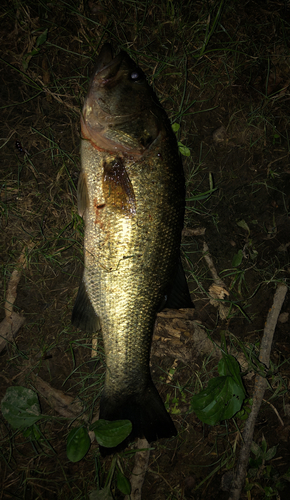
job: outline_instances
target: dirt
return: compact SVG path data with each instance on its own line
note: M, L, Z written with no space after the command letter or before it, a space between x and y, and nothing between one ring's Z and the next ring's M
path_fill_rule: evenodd
M1 128L1 225L2 303L4 307L8 283L20 254L24 250L26 264L18 284L14 310L25 317L25 323L15 338L0 355L1 377L0 400L9 386L19 385L34 389L31 372L78 401L92 417L97 408L104 376L105 363L101 339L98 344L99 358L91 358L91 338L71 326L70 317L82 271L83 222L77 214L76 189L80 168L79 145L80 141L79 124L80 111L101 37L129 45L155 88L172 121L180 106L186 73L181 63L190 27L184 23L197 22L206 13L206 2L197 2L194 8L176 3L174 22L167 11L172 1L146 7L141 2L139 15L129 3L123 3L117 19L114 2L88 3L76 2L74 7L52 2L45 7L36 1L23 5L6 2L1 20L0 103L2 113ZM240 350L238 340L257 356L267 316L278 282L289 282L290 222L289 216L290 182L288 135L288 79L290 74L287 44L278 39L277 26L288 28L289 7L281 3L238 2L234 14L230 5L224 7L223 27L213 37L206 57L192 57L200 41L188 38L187 83L179 140L190 148L191 156L183 159L187 182L186 229L206 228L202 236L183 235L182 256L195 308L195 318L214 341L219 342L223 331L228 345ZM231 419L213 427L201 423L190 409L190 398L217 373L217 360L208 355L179 358L171 384L166 384L167 375L176 358L174 344L164 357L152 355L152 377L164 401L168 398L170 411L179 433L177 438L155 442L142 492L142 499L226 499L230 492L222 490L222 476L237 463L244 421ZM89 493L99 485L103 486L112 459L101 460L96 442L82 461L73 464L66 457L66 440L72 421L61 417L40 395L41 412L49 417L39 425L42 435L37 440L12 429L1 415L1 499L89 499ZM274 487L290 468L289 435L290 427L289 392L290 374L289 315L284 315L276 325L267 388L255 428L254 441L260 444L264 435L268 448L278 446L274 459L260 469L251 493L243 491L241 498L268 498L265 488ZM208 290L214 280L202 255L205 240L218 274L230 292L225 304L231 309L224 321L209 300ZM250 48L233 72L222 49L227 40L225 33L255 44L260 55L253 61ZM290 498L289 474L283 490L274 492L272 498ZM130 477L134 459L123 460L124 473ZM253 394L254 376L243 380L248 394ZM37 39L45 29L49 29L47 41L37 46ZM289 313L290 297L288 292L280 313ZM191 198L209 191L211 179L215 190L198 201ZM162 60L170 54L174 58L171 66L162 66ZM281 91L277 98L265 98L264 92L267 85L269 95ZM125 498L113 484L115 498ZM232 265L240 250L241 263ZM3 307L0 320L6 315Z

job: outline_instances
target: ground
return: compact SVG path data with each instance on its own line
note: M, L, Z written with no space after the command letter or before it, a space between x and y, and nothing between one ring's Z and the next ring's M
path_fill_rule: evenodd
M178 141L187 148L183 161L187 185L187 205L182 246L182 256L195 309L194 318L209 337L218 343L225 334L227 350L234 349L237 356L244 350L252 361L258 354L265 323L278 283L289 283L290 218L289 111L290 56L289 52L290 6L287 1L207 1L188 2L165 0L155 3L150 1L44 2L30 1L4 1L1 7L0 103L2 112L1 129L1 246L2 320L5 314L8 284L15 269L21 270L13 311L25 317L25 323L0 355L1 375L0 400L11 386L23 386L37 391L36 376L80 403L91 418L97 409L104 376L104 360L101 339L97 358L91 358L91 338L72 327L70 317L82 271L83 220L77 214L76 189L80 168L80 112L97 53L103 42L110 41L116 51L120 48L127 50L143 69L172 122L179 124ZM238 418L226 420L215 426L204 425L190 409L191 396L200 391L217 372L218 360L209 353L203 356L189 343L183 352L190 350L190 356L177 354L174 347L163 358L158 357L153 340L152 375L178 429L178 438L155 442L142 492L142 499L224 499L230 495L222 486L222 477L237 464L244 421ZM1 499L87 499L92 490L104 486L111 459L101 459L95 442L83 460L73 463L66 457L66 440L74 419L62 416L39 394L42 414L49 417L37 423L40 434L32 436L13 429L1 415ZM252 463L247 480L250 490L243 490L241 498L289 498L290 439L289 292L282 306L273 341L268 385L255 427L254 440L261 447L263 435L269 448L278 447L272 457L255 468ZM213 277L204 258L205 241L217 272L229 293L224 300L229 312L223 320L218 308L210 302L209 290ZM242 372L248 396L252 396L254 387L253 364ZM125 476L131 475L132 458L122 458ZM113 482L114 498L124 498ZM167 383L168 372L174 363L174 377Z

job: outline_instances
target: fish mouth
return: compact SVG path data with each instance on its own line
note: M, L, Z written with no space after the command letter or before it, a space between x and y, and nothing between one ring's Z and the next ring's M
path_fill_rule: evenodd
M92 86L110 87L117 83L118 78L116 78L118 74L123 61L126 56L126 53L122 51L114 57L111 45L109 43L105 43L102 48L97 58L95 67L94 74L92 81Z
M96 60L94 72L84 104L81 119L81 127L82 137L90 141L94 148L100 151L107 151L130 154L140 158L144 151L144 146L140 142L136 132L132 130L132 122L138 120L143 111L144 105L141 95L148 90L146 86L135 86L136 92L132 91L132 85L135 85L134 78L130 79L131 75L143 76L142 72L126 52L121 51L114 57L111 45L107 43L102 47Z

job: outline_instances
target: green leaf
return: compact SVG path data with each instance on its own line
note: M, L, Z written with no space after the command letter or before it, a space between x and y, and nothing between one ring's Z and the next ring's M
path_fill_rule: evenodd
M66 451L68 459L72 462L77 462L81 460L85 456L89 449L91 444L87 429L83 426L72 429L70 432L67 439L67 446Z
M20 386L14 386L8 388L1 402L1 409L3 416L13 428L18 429L29 427L31 426L41 418L41 412L37 394L30 389Z
M233 356L224 354L218 366L219 372L222 376L210 380L206 389L191 398L191 408L196 414L201 421L213 426L221 420L229 419L241 409L245 396L245 392L240 375L239 365Z
M131 485L128 479L119 471L117 475L117 486L120 491L125 495L130 495L131 493Z
M110 485L108 485L108 486L101 490L93 490L89 495L89 500L114 500L110 490Z
M97 440L100 445L106 447L114 447L121 443L126 437L128 437L132 430L132 423L128 420L111 421L103 420L99 420L91 425L90 429L94 431Z
M265 457L267 449L267 443L265 437L263 436L261 443L261 450L262 448L263 456Z
M250 235L250 231L249 227L245 221L246 220L241 220L237 222L237 225L242 228L246 230Z
M38 426L35 424L33 424L33 425L24 430L23 433L24 437L30 437L30 439L38 441L40 440L42 436Z
M234 255L232 262L232 267L238 267L241 263L243 259L243 251L240 249L237 254Z
M41 35L40 34L36 41L36 47L38 47L46 42L47 38L48 30L47 28Z
M180 125L177 123L173 123L172 125L172 129L175 133L180 129Z
M244 489L247 493L247 491L251 491L252 487L253 489L254 483L247 483L244 485Z
M266 452L265 459L267 461L271 460L275 455L277 450L277 446L275 446L271 448Z
M190 149L185 146L180 142L178 142L178 145L180 153L185 156L188 157L191 155L190 150Z
M223 354L223 356L218 365L218 370L220 375L222 376L227 375L232 376L236 384L241 387L245 395L245 392L242 380L240 374L240 369L239 364L235 358L231 355L227 354Z
M218 189L217 187L212 189L211 189L203 193L202 193L195 195L190 196L190 198L186 198L186 201L197 201L209 198L210 195Z
M253 441L251 444L251 448L252 454L253 452L256 456L260 456L262 455L262 451L258 444Z
M265 491L266 498L272 498L270 497L274 496L275 492L272 487L266 486L264 488L264 493Z

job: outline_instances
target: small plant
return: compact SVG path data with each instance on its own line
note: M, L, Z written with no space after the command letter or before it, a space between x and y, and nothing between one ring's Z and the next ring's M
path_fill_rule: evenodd
M179 407L180 402L185 403L186 403L186 396L185 394L182 390L180 393L180 398L175 396L171 398L170 394L167 394L165 403L165 407L169 413L173 414L174 415L180 414L181 411Z
M246 490L249 491L255 486L265 494L265 499L276 498L280 498L279 492L285 487L285 481L290 481L290 469L281 477L269 462L276 456L277 446L274 446L268 449L268 446L265 438L263 435L260 447L256 442L252 442L251 450L254 455L254 458L250 458L249 461L248 480L246 486Z
M23 57L22 64L24 72L28 69L29 63L32 57L36 56L40 51L41 50L41 46L47 41L48 29L46 29L37 37L34 49L28 53Z
M219 377L214 378L209 381L207 388L202 390L199 394L193 396L191 400L191 410L195 412L198 417L201 421L210 425L215 425L220 421L232 418L241 408L245 398L245 391L241 377L239 365L233 356L223 353L223 356L218 365Z
M37 394L30 389L20 386L8 387L4 397L1 402L1 409L3 416L13 428L21 431L25 437L29 437L33 441L37 441L42 440L46 441L36 423L41 419L49 419L49 416L42 415ZM72 429L68 435L66 451L68 459L72 462L77 462L84 458L89 450L91 443L88 430L93 431L97 441L101 446L108 447L115 447L128 437L132 429L132 424L129 420L115 421L99 420L87 427L85 423ZM111 482L116 471L117 488L124 494L130 495L131 489L130 483L123 472L119 457L115 455L112 460L112 462L104 488L100 490L93 490L90 495L90 500L109 500L113 499L111 492Z
M179 152L184 156L185 156L189 157L191 153L190 154L190 149L182 144L179 140L178 142ZM173 131L176 133L179 131L180 127L181 126L177 123L173 123L172 126Z

